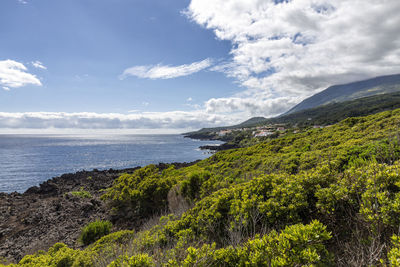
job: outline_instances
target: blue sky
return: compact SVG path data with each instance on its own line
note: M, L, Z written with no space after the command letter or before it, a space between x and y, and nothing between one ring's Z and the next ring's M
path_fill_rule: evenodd
M188 110L187 99L192 98L192 103L201 103L212 97L220 97L238 90L232 79L226 78L222 73L204 72L189 76L166 80L151 80L132 77L122 80L118 78L123 70L134 65L150 65L155 64L180 65L210 58L221 59L229 56L230 43L216 39L213 33L188 20L181 12L187 7L188 1L148 1L144 0L90 1L73 0L65 1L46 0L21 2L14 0L3 0L0 9L0 29L3 40L0 44L0 59L11 59L25 64L41 81L43 85L39 87L32 85L8 91L1 91L0 104L2 111L13 112L44 111L89 112L127 112L131 110L150 111L166 111L178 109ZM47 70L32 68L29 63L38 60L43 63Z
M287 110L303 99L334 84L354 81L386 74L400 73L400 2L396 0L381 1L369 0L360 1L340 0L333 2L325 0L297 0L287 1L265 0L190 0L184 1L144 0L1 0L0 8L0 132L8 132L80 129L117 129L167 132L182 131L241 122L253 116L274 116Z

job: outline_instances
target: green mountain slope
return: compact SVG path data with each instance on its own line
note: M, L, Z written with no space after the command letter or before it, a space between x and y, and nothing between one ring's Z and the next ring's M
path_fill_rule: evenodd
M396 92L400 91L400 74L395 75L383 76L371 79L347 84L339 85L332 86L323 91L312 96L306 99L294 107L285 114L293 113L302 110L313 108L322 105L333 103L342 102L359 98L374 95L387 93Z
M292 134L245 148L222 151L205 160L188 167L177 169L172 165L162 171L152 164L133 173L120 176L102 197L107 202L116 219L142 221L146 227L113 233L80 250L74 250L58 243L48 251L26 256L17 266L105 266L198 266L369 266L386 265L397 266L400 261L400 238L398 234L400 223L400 108L365 117L349 118L329 127ZM154 221L154 216L165 212L169 213Z
M264 123L281 123L293 125L295 124L302 125L327 125L339 122L340 121L349 117L363 116L373 114L387 110L392 110L400 107L400 92L393 93L376 95L357 99L338 103L333 103L324 105L309 109L304 110L274 118L265 120Z
M235 126L237 128L250 127L248 126L256 125L262 123L267 119L263 117L252 117L254 118L250 118L250 119L243 122Z

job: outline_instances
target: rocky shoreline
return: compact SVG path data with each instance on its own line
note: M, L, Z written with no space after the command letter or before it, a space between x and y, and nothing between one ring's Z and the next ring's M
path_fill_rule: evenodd
M226 143L224 143L216 145L205 145L198 147L202 150L207 150L212 152L210 153L231 149L238 148L240 147L236 144L231 142L226 142L229 141L222 138L219 138L213 135L204 134L200 133L196 133L190 134L192 133L186 133L185 135L184 133L184 138L188 138L197 140L208 141L222 141Z
M208 145L200 146L199 148L203 150L208 150L216 152L219 151L231 149L238 148L238 146L234 144L230 143L224 143L220 145Z
M113 221L115 230L137 227L139 222L126 223L112 217L104 202L100 200L103 190L111 186L114 180L124 173L132 173L140 167L117 170L105 170L81 171L60 176L44 182L37 187L32 187L23 193L0 193L0 257L12 262L18 262L25 254L31 254L39 250L46 250L56 242L62 242L73 248L82 247L78 240L82 227L97 219ZM172 163L178 168L189 166L196 162L189 163ZM89 192L90 197L83 197L75 194L82 191ZM161 170L170 165L161 163L156 166Z

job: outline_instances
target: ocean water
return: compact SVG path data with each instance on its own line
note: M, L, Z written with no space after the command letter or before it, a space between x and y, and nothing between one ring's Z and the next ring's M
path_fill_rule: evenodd
M38 185L42 182L65 173L71 173L82 170L89 170L96 169L103 170L111 168L116 169L129 168L139 166L143 166L154 163L189 162L211 156L210 152L200 150L198 146L221 143L217 141L202 141L185 138L181 135L0 135L0 192L23 192L30 187Z

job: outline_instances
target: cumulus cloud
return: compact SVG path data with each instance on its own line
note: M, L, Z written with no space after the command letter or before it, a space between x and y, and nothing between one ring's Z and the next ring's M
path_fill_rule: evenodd
M355 81L381 75L400 73L400 0L338 0L334 1L322 0L296 0L288 1L266 0L192 0L185 13L191 20L213 31L218 39L231 41L232 45L230 60L211 69L215 71L221 71L234 78L248 90L239 95L222 99L212 99L206 103L208 110L225 110L246 109L251 113L255 113L269 115L290 106L284 100L280 108L279 99L287 97L291 104L326 88L331 85ZM260 99L269 99L270 107L261 105L265 101ZM244 95L248 96L246 100L239 100Z
M5 90L9 90L11 88L15 88L24 86L29 85L36 85L40 86L42 85L39 79L34 75L27 72L27 68L21 63L11 60L4 60L0 62L0 84Z
M201 61L177 66L164 65L158 64L159 65L136 66L126 69L120 77L121 80L129 76L135 76L140 78L159 79L168 79L180 77L187 76L205 69L212 65L212 59L206 59Z
M31 64L36 68L38 68L46 70L47 68L48 67L44 66L42 62L38 61L31 62Z
M148 112L128 114L112 113L92 113L86 112L76 113L54 112L36 112L14 113L0 112L0 129L94 129L165 129L197 129L203 127L207 127L236 122L230 116L210 114L204 111L187 112L181 111L172 111L170 112Z

